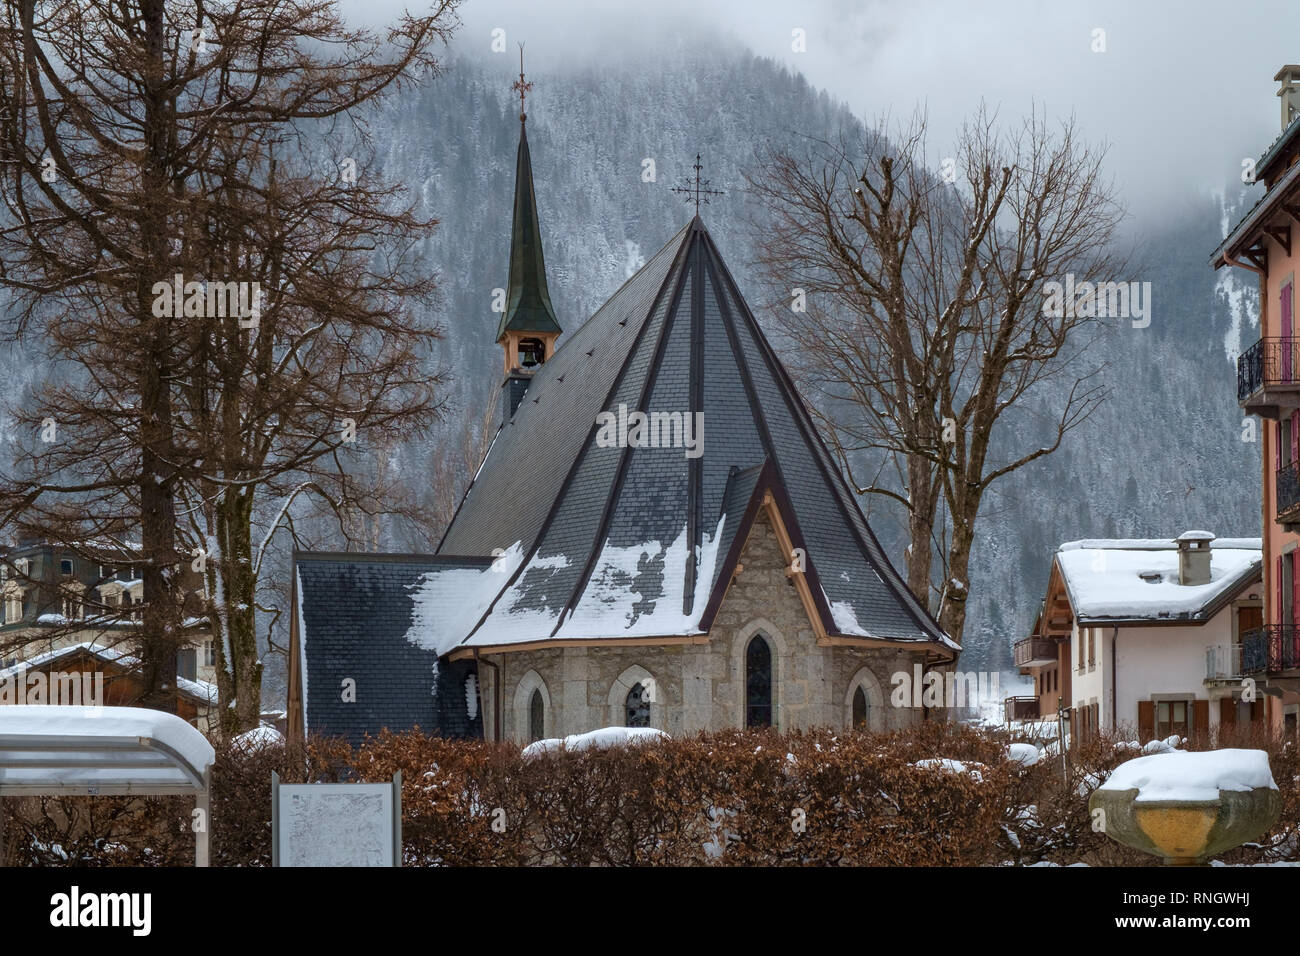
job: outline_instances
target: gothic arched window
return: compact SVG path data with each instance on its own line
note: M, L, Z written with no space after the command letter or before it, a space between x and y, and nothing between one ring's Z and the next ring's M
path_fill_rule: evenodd
M545 736L544 725L544 704L540 688L533 691L530 701L529 710L529 725L530 741L535 741L541 739Z
M868 717L868 701L863 687L859 685L854 694L852 705L852 728L857 729L865 729L869 726Z
M650 702L649 695L641 683L636 683L627 694L625 705L626 715L626 727L650 727Z
M746 727L767 727L772 725L772 684L771 651L767 641L761 635L756 635L750 642L746 651Z

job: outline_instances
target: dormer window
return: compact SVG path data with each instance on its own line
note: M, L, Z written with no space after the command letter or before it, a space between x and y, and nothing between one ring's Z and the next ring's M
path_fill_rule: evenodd
M545 345L542 340L534 338L526 338L519 341L519 368L531 368L541 364L545 361Z
M73 574L73 561L70 559L62 559L60 562L60 572L61 576L68 577Z

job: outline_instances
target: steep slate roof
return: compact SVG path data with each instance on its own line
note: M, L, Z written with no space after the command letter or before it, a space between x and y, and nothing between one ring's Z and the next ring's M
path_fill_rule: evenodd
M469 714L464 683L471 666L437 661L437 655L406 640L416 610L413 584L431 570L477 573L491 567L491 558L450 559L424 556L299 552L294 555L299 660L307 733L344 737L354 743L386 727L396 732L416 727L447 736L481 736L481 717ZM355 680L356 702L343 701L342 680Z
M461 647L484 647L550 639L645 637L703 633L730 574L723 567L744 541L761 490L772 491L793 542L807 550L807 577L827 633L955 646L910 594L885 557L783 367L759 327L698 216L677 234L544 364L536 369L520 407L502 427L438 549L439 555L500 555L496 568L468 590L477 598L491 591L472 627L463 629L464 607L454 613L455 627L437 613L423 614L408 638L442 655ZM689 458L682 447L599 447L596 415L620 407L647 412L703 413L702 456ZM421 582L435 606L449 590L435 568Z
M537 210L529 150L526 137L526 127L522 122L518 150L509 275L506 305L499 325L497 341L501 340L508 330L523 331L562 332L550 300L546 278L540 225Z

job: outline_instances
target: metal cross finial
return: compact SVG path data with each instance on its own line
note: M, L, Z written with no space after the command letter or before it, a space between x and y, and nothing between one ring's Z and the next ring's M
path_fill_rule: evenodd
M695 205L695 210L698 215L700 205L709 203L709 196L724 195L723 191L709 189L709 180L701 178L702 165L700 155L697 153L696 162L693 168L695 172L694 178L677 187L673 187L671 191L683 195L686 201L693 201Z
M526 121L525 102L525 97L527 92L531 91L533 84L525 80L523 61L523 56L524 44L520 42L520 69L519 80L512 84L511 90L518 92L520 99L520 112L519 117L522 123Z

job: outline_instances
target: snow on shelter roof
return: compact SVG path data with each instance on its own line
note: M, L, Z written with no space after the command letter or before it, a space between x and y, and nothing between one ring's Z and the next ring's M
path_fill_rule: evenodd
M173 794L205 790L207 772L215 760L215 749L199 731L175 715L144 708L35 705L0 705L0 796L47 794Z
M1056 556L1075 616L1080 623L1116 621L1184 621L1198 623L1208 619L1230 597L1262 573L1261 539L1244 539L1215 539L1211 544L1210 566L1211 581L1203 585L1183 585L1179 583L1179 556L1175 539L1088 539L1062 544Z

